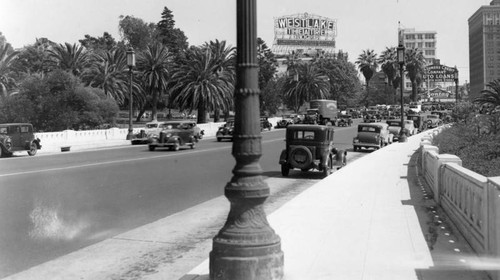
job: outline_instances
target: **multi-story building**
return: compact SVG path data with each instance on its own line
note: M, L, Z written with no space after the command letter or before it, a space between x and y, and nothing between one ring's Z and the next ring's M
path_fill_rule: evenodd
M469 31L469 57L470 79L470 98L474 98L479 96L487 83L493 80L500 78L500 0L492 0L489 5L482 6L468 19Z

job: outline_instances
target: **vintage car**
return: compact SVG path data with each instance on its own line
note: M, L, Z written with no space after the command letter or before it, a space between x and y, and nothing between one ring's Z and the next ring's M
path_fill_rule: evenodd
M159 135L159 133L163 128L163 124L166 122L162 122L154 121L152 122L146 123L144 128L140 130L140 132L134 135L134 137L131 141L132 146L133 145L142 144L148 144L148 139L154 134Z
M392 143L394 135L389 132L389 126L387 123L378 122L374 123L362 123L358 124L357 136L353 138L353 147L354 151L363 148L372 148L379 149L387 145Z
M196 135L195 130L193 126L193 121L167 121L162 125L163 129L157 134L153 134L148 140L148 147L150 151L154 151L157 148L163 147L167 147L171 150L175 151L179 150L181 146L188 146L194 149L196 144L199 139Z
M304 172L315 169L319 170L326 178L334 169L334 165L338 169L346 164L346 151L335 149L333 141L334 133L334 127L323 125L289 125L286 129L286 149L283 150L280 156L279 163L281 166L281 172L283 176L288 176L291 169L297 168Z
M288 125L293 124L294 124L294 118L290 115L283 115L281 120L277 121L277 122L276 128L286 128Z
M390 119L386 121L389 126L389 131L393 136L393 141L399 141L399 139L401 128L401 119ZM410 136L414 135L418 132L415 126L414 125L413 120L404 120L404 130L407 137Z
M11 156L13 152L27 150L28 155L32 156L36 155L38 149L41 149L41 140L35 137L32 124L28 123L5 123L0 125L0 157L7 156Z
M216 134L216 138L218 142L223 141L221 140L227 139L231 141L233 140L234 124L234 119L228 119L224 125L218 128L218 130Z
M340 115L337 121L337 126L351 126L352 124L352 117L351 115L343 114L341 115Z
M433 114L429 114L426 116L427 120L427 128L435 128L439 126L443 125L443 121L442 120L439 116L440 115Z
M427 115L415 114L410 114L405 117L409 120L413 120L414 124L418 131L419 132L425 131L427 128Z
M260 123L261 131L268 129L270 132L272 129L272 125L269 121L267 117L261 117L260 119Z

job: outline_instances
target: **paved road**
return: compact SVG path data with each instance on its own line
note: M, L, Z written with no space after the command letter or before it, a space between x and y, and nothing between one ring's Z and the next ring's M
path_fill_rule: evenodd
M170 215L221 195L225 184L229 181L235 162L230 154L231 142L216 143L215 139L203 139L194 150L188 149L177 152L163 151L148 152L146 146L129 146L120 148L56 154L32 157L22 156L0 160L0 277L6 276L132 229ZM266 177L281 179L278 157L283 147L284 130L274 130L263 134L263 154L261 165ZM336 147L345 149L350 148L355 129L351 128L336 128ZM291 185L295 184L312 185L315 181L305 181L309 176L318 181L321 176L315 175L310 176L297 171L291 173L292 180L285 183ZM350 159L363 154L350 153Z

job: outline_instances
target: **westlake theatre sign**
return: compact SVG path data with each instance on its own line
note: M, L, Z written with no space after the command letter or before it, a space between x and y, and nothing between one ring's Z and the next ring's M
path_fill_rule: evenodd
M426 80L427 80L435 82L454 82L455 72L457 71L456 68L449 67L444 65L434 64L436 65L431 65L426 67L426 74L423 75L425 81Z
M326 52L333 52L335 48L335 40L337 29L337 25L336 20L324 17L306 13L275 18L274 27L275 36L273 46L273 52L280 54L285 54L295 50L301 49L305 51L309 49L316 50L320 49Z

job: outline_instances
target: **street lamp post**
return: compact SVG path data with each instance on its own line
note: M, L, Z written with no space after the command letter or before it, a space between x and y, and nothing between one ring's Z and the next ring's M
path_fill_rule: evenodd
M456 90L455 95L455 106L457 106L458 102L458 98L459 98L458 94L459 86L458 88L459 79L459 75L457 67L455 65L454 78Z
M263 205L270 193L269 187L262 177L263 172L259 163L262 152L260 128L260 121L258 73L259 69L256 52L257 44L256 0L236 0L237 38L236 76L235 97L235 125L233 139L232 154L236 161L231 180L225 187L225 195L230 202L230 210L224 225L213 239L213 244L209 259L210 279L215 280L277 280L283 278L283 271L284 255L282 251L280 238L269 225Z
M127 64L129 68L129 122L128 133L126 139L130 141L133 137L133 127L132 123L133 105L132 83L132 74L133 74L132 70L135 65L135 53L132 47L130 47L127 51L126 53L127 57Z
M401 80L400 84L401 102L400 100L401 108L401 125L400 134L398 140L400 142L406 142L407 140L404 127L404 109L403 92L404 80L403 73L403 69L405 61L405 50L404 45L400 44L397 49L397 58L400 70L400 76Z

